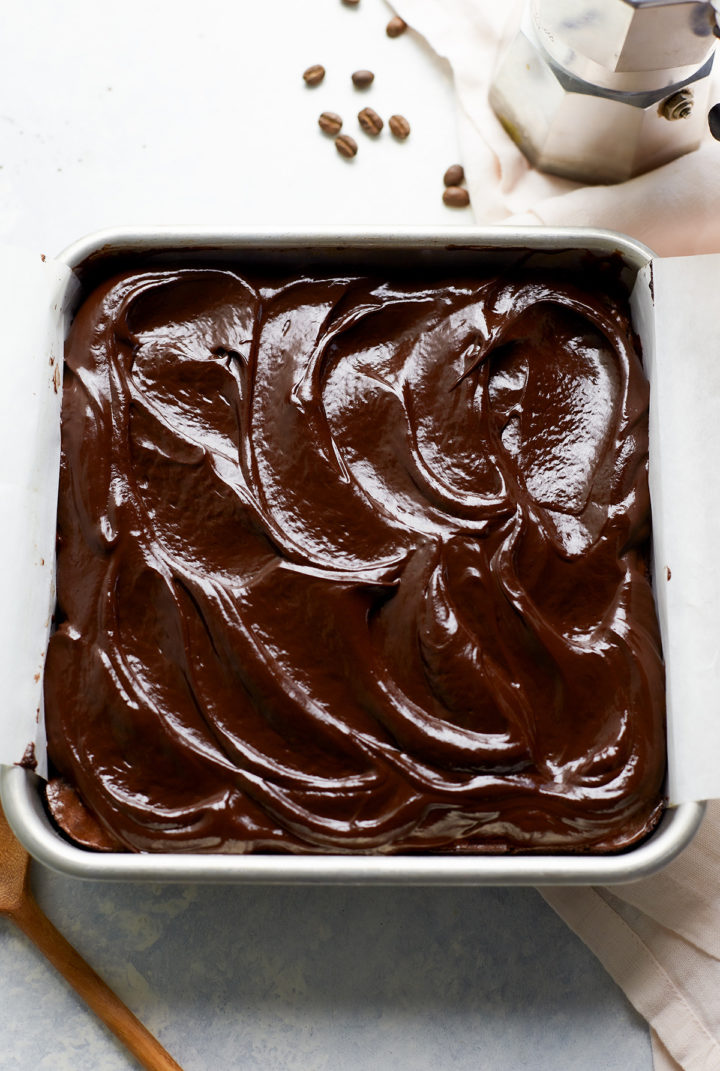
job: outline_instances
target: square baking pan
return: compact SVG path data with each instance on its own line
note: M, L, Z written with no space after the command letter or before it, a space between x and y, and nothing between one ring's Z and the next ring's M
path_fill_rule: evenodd
M333 855L168 853L97 853L77 847L62 837L48 818L36 775L18 767L1 767L0 788L5 813L19 838L36 859L54 869L84 879L252 883L499 885L605 884L633 881L660 870L690 842L702 819L704 805L697 802L668 808L653 834L632 848L613 854L492 854ZM497 227L391 231L325 230L261 233L208 230L204 228L136 230L127 229L97 233L70 246L58 259L70 265L80 282L80 298L107 276L124 269L175 267L197 263L220 265L242 262L243 268L310 268L375 272L400 269L457 274L501 269L521 262L526 266L581 270L590 261L613 261L630 293L639 272L651 262L652 251L627 237L609 232L571 229Z

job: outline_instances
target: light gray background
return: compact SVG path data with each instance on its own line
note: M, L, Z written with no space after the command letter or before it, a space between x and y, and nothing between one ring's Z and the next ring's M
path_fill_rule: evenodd
M202 3L127 0L121 6L78 0L28 4L5 0L0 13L0 240L52 255L88 231L110 226L166 223L235 226L346 224L468 224L472 213L447 209L441 202L443 170L459 156L447 70L412 33L391 42L383 32L389 13L382 0L363 0L355 10L336 0L206 0ZM648 1071L652 1066L647 1028L593 957L533 890L269 888L86 884L34 867L33 878L39 902L58 926L189 1071L237 1069L348 1069L534 1071ZM0 1066L3 1070L118 1071L135 1065L26 940L4 921L0 923ZM404 113L413 125L411 139L400 145L385 132L376 143L355 130L355 112L367 103L383 115ZM343 161L315 124L324 109L340 111L361 149L353 162ZM375 69L377 81L366 95L353 90L348 74L359 66ZM300 74L317 61L329 70L323 86L306 90Z
M56 923L189 1071L248 1069L443 1071L581 1071L649 1071L652 1065L646 1027L590 953L532 890L227 887L90 885L37 872L38 897ZM22 937L5 925L0 930L0 967L4 981L0 1015L4 1070L117 1071L134 1065Z

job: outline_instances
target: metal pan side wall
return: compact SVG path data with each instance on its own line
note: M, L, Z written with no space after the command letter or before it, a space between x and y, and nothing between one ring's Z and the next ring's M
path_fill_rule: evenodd
M700 824L705 806L699 803L670 808L649 838L626 852L608 855L492 854L457 857L437 855L389 856L328 856L93 853L72 845L56 830L46 814L35 775L21 768L0 768L0 792L6 814L17 835L36 859L55 870L89 880L278 884L435 885L576 885L621 883L641 879L661 869L687 846ZM59 255L79 277L81 293L116 271L141 263L158 267L193 261L223 264L241 257L248 266L313 266L431 269L464 271L479 266L499 269L522 262L537 267L581 267L590 258L619 258L622 279L629 292L639 271L653 259L650 249L622 235L600 230L535 228L479 228L376 230L364 229L260 232L167 227L154 229L102 231L79 240Z

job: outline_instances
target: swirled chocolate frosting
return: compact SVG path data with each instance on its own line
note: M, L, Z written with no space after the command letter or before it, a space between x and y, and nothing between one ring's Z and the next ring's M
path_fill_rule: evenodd
M145 851L440 852L618 850L646 834L660 815L665 764L664 673L648 572L649 508L646 467L648 391L623 302L560 276L519 271L493 278L250 277L219 268L122 273L93 292L78 312L67 348L63 404L56 630L50 642L45 681L49 752L56 773L47 792L54 817L80 843Z

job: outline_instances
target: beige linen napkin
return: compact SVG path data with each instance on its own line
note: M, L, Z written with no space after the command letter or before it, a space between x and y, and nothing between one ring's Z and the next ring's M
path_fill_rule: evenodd
M497 121L488 104L488 88L499 55L517 29L525 0L395 0L393 6L425 43L450 62L455 82L461 150L475 218L480 223L513 223L603 227L621 231L647 243L658 255L674 256L720 251L720 145L708 136L699 150L648 174L617 185L589 187L534 171ZM543 888L545 899L593 951L651 1027L655 1071L720 1071L720 802L710 802L701 831L683 854L660 874L630 885L607 888ZM720 101L718 77L712 102Z
M655 1071L716 1071L720 1066L720 801L711 801L699 832L686 851L659 874L634 884L607 888L543 888L545 899L591 949L651 1027Z

